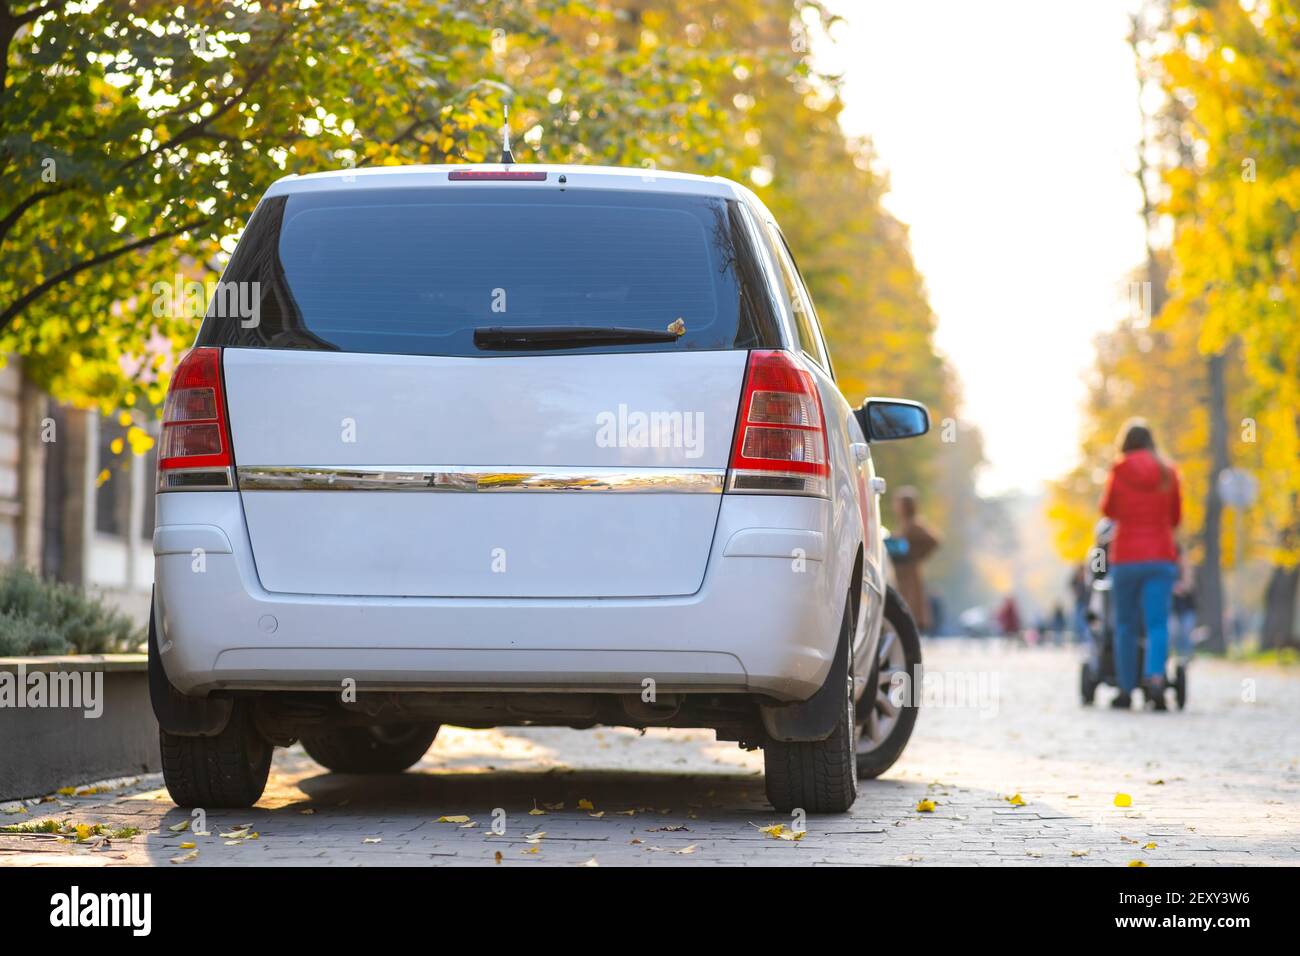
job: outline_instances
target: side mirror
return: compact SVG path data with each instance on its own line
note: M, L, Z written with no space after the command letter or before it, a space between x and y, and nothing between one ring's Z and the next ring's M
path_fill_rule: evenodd
M867 440L871 442L894 440L921 436L929 431L930 423L929 414L924 405L918 402L899 399L870 397L856 413Z

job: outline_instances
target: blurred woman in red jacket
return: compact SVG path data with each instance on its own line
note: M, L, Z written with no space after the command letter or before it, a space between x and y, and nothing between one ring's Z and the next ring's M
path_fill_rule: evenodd
M1111 706L1125 709L1131 705L1131 693L1138 683L1138 629L1145 627L1146 649L1142 678L1145 699L1157 710L1165 710L1164 696L1169 618L1173 587L1178 575L1174 532L1181 520L1181 496L1179 478L1173 465L1157 456L1152 433L1143 420L1133 419L1121 429L1120 454L1108 476L1100 507L1103 514L1116 522L1116 534L1110 546L1109 563L1116 612L1115 659L1120 693Z

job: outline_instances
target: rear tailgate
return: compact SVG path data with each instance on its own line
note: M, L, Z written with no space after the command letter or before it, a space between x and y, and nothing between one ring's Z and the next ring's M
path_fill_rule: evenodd
M742 350L463 357L226 348L223 365L241 493L259 578L267 591L311 594L430 597L601 597L686 595L701 587L717 518L748 353Z

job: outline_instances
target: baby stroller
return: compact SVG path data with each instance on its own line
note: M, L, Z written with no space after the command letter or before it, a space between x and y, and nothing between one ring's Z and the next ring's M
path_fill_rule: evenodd
M1080 685L1082 704L1094 704L1097 688L1102 684L1118 687L1115 664L1113 583L1107 572L1110 543L1114 534L1114 524L1108 519L1103 519L1097 526L1095 538L1102 560L1089 562L1090 591L1087 618L1092 650L1088 659L1082 663ZM1184 710L1187 693L1186 665L1170 654L1172 675L1167 674L1166 691L1173 691L1177 709ZM1145 631L1140 631L1138 637L1138 673L1142 674L1146 643Z

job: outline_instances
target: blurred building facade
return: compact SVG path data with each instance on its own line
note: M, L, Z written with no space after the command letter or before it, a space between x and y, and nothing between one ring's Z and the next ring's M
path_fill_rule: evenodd
M152 482L156 458L153 450L144 456L113 452L113 441L125 438L125 430L113 419L56 402L23 376L20 361L12 356L0 373L0 563L20 563L48 577L83 587L142 621L147 615L153 576L152 536L154 519Z

